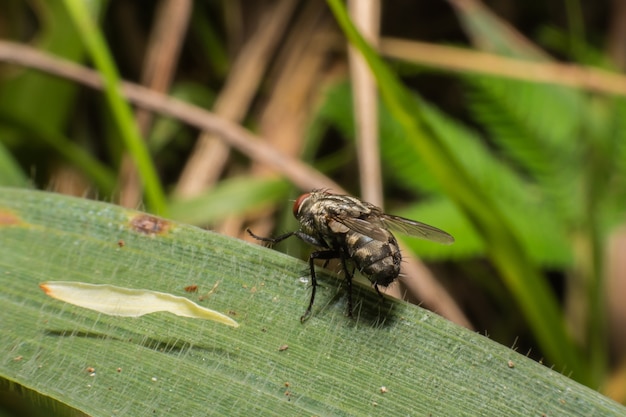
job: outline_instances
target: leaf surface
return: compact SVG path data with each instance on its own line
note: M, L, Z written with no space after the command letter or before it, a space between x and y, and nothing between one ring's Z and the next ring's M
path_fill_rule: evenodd
M320 273L320 286L312 317L304 325L299 322L311 292L301 278L307 276L307 264L275 251L108 204L36 191L0 188L0 357L0 385L5 390L21 392L32 402L58 404L92 416L219 415L304 415L357 415L518 416L538 415L599 416L624 415L626 409L595 392L487 338L457 326L424 309L386 299L382 303L370 287L356 286L355 320L345 317L345 294L336 276ZM209 297L193 300L208 308L227 313L241 325L236 329L205 320L194 320L161 313L136 318L112 317L52 300L38 289L38 283L48 280L80 281L159 291L190 297L184 287L198 285L198 298L220 283Z

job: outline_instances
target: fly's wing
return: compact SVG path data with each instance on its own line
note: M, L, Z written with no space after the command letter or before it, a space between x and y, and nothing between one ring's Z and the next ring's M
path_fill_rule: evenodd
M356 217L336 216L332 219L342 224L351 230L369 237L375 240L382 241L387 241L389 232L386 232L386 228L380 219L380 217L374 217L370 216L368 219L364 219Z
M430 225L409 219L384 213L381 209L371 204L358 200L358 204L350 206L350 210L336 211L330 217L335 221L358 233L362 234L378 241L386 241L389 237L389 230L396 231L408 235L444 244L450 244L454 242L454 238L446 232Z
M454 239L451 235L444 231L435 227L416 221L398 216L391 215L384 213L381 216L382 223L390 229L408 235L444 244L450 244L454 242Z

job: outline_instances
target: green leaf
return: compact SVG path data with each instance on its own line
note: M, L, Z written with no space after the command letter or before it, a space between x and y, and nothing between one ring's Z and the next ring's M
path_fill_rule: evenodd
M42 192L0 188L0 303L0 390L23 394L32 402L57 410L64 407L95 416L212 415L338 415L436 415L440 416L625 415L625 408L564 376L478 334L455 325L418 307L386 299L382 303L370 287L355 286L356 320L345 317L345 294L335 277L320 273L320 285L312 318L303 325L299 321L311 291L300 278L308 273L307 264L272 250L108 204ZM78 281L147 289L195 298L183 288L195 283L203 295L218 285L204 301L194 300L209 308L230 314L241 326L235 329L207 321L187 319L162 312L138 318L111 317L49 299L38 288L38 283L48 280Z
M538 187L500 160L497 154L488 149L477 133L451 119L435 108L425 103L421 103L424 116L429 122L433 129L446 144L469 175L476 180L477 186L486 193L505 218L524 250L536 265L544 267L566 267L571 265L572 259L569 237L556 212L544 209L544 200ZM406 146L396 145L407 156L419 157ZM427 176L412 172L415 177ZM441 227L450 228L445 222ZM467 236L471 240L475 240L474 236ZM460 238L466 235L456 233Z
M551 198L549 208L559 213L559 217L573 222L573 218L580 217L580 202L584 198L578 185L586 170L580 168L580 160L585 158L585 147L581 146L582 138L579 138L585 114L586 105L582 99L582 95L570 89L518 81L483 77L470 77L473 87L470 91L468 103L475 117L490 134L489 138L500 147L502 153L508 157L519 170L528 174L542 186L542 192Z

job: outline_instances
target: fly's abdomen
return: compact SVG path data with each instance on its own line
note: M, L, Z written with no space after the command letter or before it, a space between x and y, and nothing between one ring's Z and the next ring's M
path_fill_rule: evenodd
M346 236L346 244L349 256L351 257L359 271L369 279L374 284L382 286L387 286L397 278L400 272L401 258L399 247L396 240L392 234L388 232L388 239L385 241L372 239L371 237L353 231L349 231Z

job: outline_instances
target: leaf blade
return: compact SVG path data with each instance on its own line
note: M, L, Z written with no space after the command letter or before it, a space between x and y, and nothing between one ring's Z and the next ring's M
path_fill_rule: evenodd
M334 278L319 270L319 291L313 314L305 326L298 322L309 296L308 288L298 278L307 274L307 264L277 252L193 227L160 219L168 227L151 234L133 227L133 218L147 215L107 204L40 192L1 188L0 213L13 213L0 224L0 303L0 377L40 394L39 401L56 401L93 416L108 415L151 416L155 410L167 410L170 415L340 415L470 415L623 415L626 410L603 396L507 348L419 308L390 300L381 301L369 286L355 285L356 321L345 318L345 295ZM164 313L132 319L113 317L65 306L48 298L36 288L41 279L107 282L118 286L143 287L183 295L185 286L195 281L203 292L222 280L211 299L212 309L234 312L240 326L237 330L200 320L188 320Z

